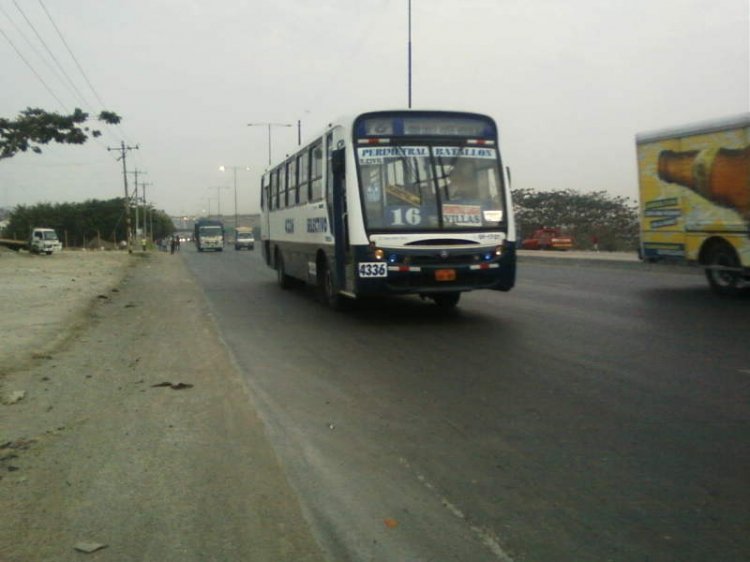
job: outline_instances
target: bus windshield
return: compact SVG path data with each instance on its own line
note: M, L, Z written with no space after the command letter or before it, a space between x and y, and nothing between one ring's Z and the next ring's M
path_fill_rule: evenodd
M411 143L407 145L396 145L358 148L358 158L362 201L368 229L385 231L420 230L446 230L476 228L496 228L504 219L504 210L500 176L496 149L489 147L468 147L460 145L416 145Z

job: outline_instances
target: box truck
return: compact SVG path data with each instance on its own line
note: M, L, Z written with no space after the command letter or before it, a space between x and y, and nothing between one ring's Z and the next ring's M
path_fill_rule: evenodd
M664 130L637 134L636 141L639 175L640 204L641 258L646 261L692 264L704 268L709 285L717 294L736 295L750 288L750 113L738 116L693 124Z
M214 219L200 218L195 222L194 229L194 240L199 253L208 250L223 251L224 241L224 226L222 221Z

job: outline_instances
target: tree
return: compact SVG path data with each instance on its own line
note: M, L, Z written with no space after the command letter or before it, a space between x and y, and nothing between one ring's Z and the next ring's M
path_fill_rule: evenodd
M69 115L63 115L52 112L48 112L38 108L26 108L15 120L0 118L0 159L10 158L20 152L25 152L29 149L36 153L41 153L41 149L38 145L53 142L64 144L83 144L87 141L89 136L98 137L102 133L85 125L90 115L77 108ZM121 119L117 114L107 111L101 111L97 119L106 124L118 124Z
M36 227L46 227L55 229L66 245L70 247L92 246L92 241L96 241L95 245L100 245L103 241L115 243L126 239L123 197L106 200L88 200L82 203L62 203L58 204L42 203L31 206L19 205L10 213L8 225L5 230L6 236L19 240L24 240L28 238L32 229ZM173 232L174 226L171 220L165 212L151 208L154 232L154 239L165 237Z
M555 191L539 191L526 188L512 191L516 217L522 239L530 236L535 229L545 226L561 228L574 237L576 247L582 249L591 249L595 237L601 249L611 251L629 251L637 249L639 228L637 205L626 197L610 195L604 191L582 193L571 189Z

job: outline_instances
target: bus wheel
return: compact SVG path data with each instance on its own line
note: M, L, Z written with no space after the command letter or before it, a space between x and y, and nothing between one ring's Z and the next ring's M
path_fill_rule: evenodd
M291 289L292 281L291 277L286 274L285 269L283 257L279 251L276 255L276 260L277 280L279 287L283 290Z
M318 268L317 277L317 281L318 297L320 302L333 309L338 310L342 309L345 304L344 300L345 298L336 291L334 281L334 275L327 260L322 262Z
M740 269L740 264L734 249L729 245L725 243L717 243L708 250L708 255L706 263L707 267L705 271L707 279L711 288L716 294L724 296L735 296L739 294L742 275ZM732 268L736 271L731 271L723 268Z
M434 301L436 305L442 308L451 308L455 307L458 303L460 299L461 293L459 292L453 292L449 293L440 293L430 296Z

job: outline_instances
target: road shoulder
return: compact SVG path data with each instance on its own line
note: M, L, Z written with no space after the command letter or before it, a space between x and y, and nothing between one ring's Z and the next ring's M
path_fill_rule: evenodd
M220 339L202 295L178 256L154 254L129 271L117 290L98 300L89 311L90 320L62 350L34 359L27 369L5 374L4 388L24 390L24 398L15 404L0 406L0 502L6 515L0 527L3 560L79 560L74 544L82 542L107 545L95 554L98 560L195 560L319 560L323 558L301 514L297 498L289 486L249 399L248 391Z

